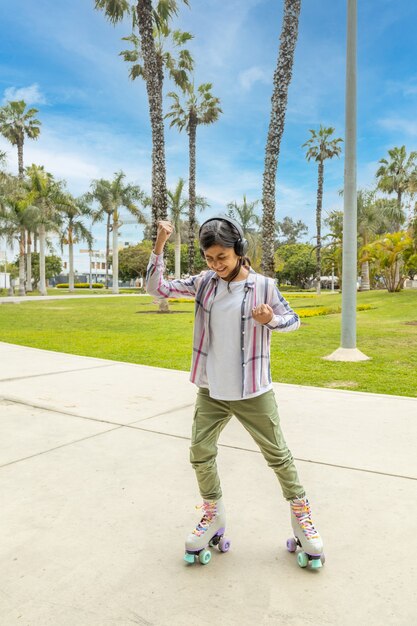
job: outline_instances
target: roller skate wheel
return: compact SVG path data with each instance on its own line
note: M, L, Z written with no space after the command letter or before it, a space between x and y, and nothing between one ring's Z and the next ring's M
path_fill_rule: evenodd
M326 558L324 553L322 553L321 558L320 556L321 562L324 566L326 559Z
M287 550L292 553L296 551L297 547L297 543L295 539L293 538L289 538L287 541Z
M308 560L308 555L304 552L299 552L297 556L297 560L298 564L301 568L303 568L307 567L309 559Z
M224 553L229 551L231 543L230 540L223 537L220 539L219 546L219 550Z
M320 558L313 558L315 559L311 559L310 563L311 569L320 569L322 566L322 562Z
M201 551L199 555L199 560L202 565L208 564L211 559L211 554L210 550L205 549Z
M195 561L195 554L185 553L184 557L184 561L190 564L193 564Z

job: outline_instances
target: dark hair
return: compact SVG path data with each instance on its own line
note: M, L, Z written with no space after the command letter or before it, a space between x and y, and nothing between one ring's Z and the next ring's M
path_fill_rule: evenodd
M203 256L205 251L214 245L219 245L226 248L235 248L235 244L242 238L237 229L229 222L220 219L209 221L201 227L199 237L200 249ZM229 283L233 281L239 273L242 266L248 267L252 266L250 260L247 256L239 256L237 264L234 270L227 276L226 280L228 284L228 289L230 292L230 287Z

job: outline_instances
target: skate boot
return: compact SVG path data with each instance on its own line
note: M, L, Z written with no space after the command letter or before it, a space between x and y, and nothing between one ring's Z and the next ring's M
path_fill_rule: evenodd
M304 497L290 501L291 517L291 521L294 537L287 540L287 549L291 552L295 552L298 546L303 550L297 554L297 560L300 567L306 567L309 563L312 569L320 569L326 560L323 551L323 543L319 534L315 528L311 518L311 510L308 498Z
M226 519L225 510L222 497L218 501L212 501L204 500L202 505L195 508L202 508L204 514L196 527L188 536L185 543L185 550L184 560L188 563L193 563L198 559L201 564L207 564L211 559L211 552L208 547L218 546L220 552L228 552L230 545L230 541L224 538Z

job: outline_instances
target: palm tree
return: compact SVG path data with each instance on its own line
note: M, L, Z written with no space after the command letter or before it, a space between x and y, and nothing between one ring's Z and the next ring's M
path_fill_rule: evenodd
M40 133L40 128L41 122L34 117L39 110L34 108L26 110L26 103L22 100L20 101L10 101L4 106L0 108L0 133L13 145L17 145L18 157L18 167L19 177L23 180L24 172L24 168L23 149L25 136L31 139L37 139ZM26 248L26 291L32 291L31 266L31 232L27 231L23 244ZM22 288L19 285L19 295L21 295Z
M162 93L165 71L167 71L169 76L178 87L183 88L188 80L188 74L193 71L194 63L189 50L181 48L194 37L191 33L178 30L171 30L167 23L159 21L159 26L155 25L153 31L153 35L155 42L160 88ZM144 70L143 57L140 42L140 38L133 32L130 36L122 38L125 41L129 41L133 46L133 50L124 50L120 54L126 62L132 63L129 73L130 78L134 80L139 77L146 81ZM178 58L167 49L169 45L176 51L178 50Z
M379 161L381 165L377 171L376 176L378 180L377 188L389 194L395 193L397 197L398 215L400 215L402 208L403 195L413 193L416 177L417 179L417 151L412 151L408 157L404 144L401 148L395 147L388 151L390 160L384 158ZM396 231L399 231L404 220L398 220L394 226Z
M6 238L7 244L12 248L14 240L17 240L19 248L19 287L18 296L25 296L25 237L26 229L34 227L35 216L33 208L31 204L32 200L31 196L25 188L20 178L8 175L3 177L2 184L2 191L0 199L0 235Z
M25 111L26 107L26 103L22 100L19 101L10 101L0 109L0 133L13 145L17 145L18 157L18 165L19 177L23 178L24 174L23 153L24 140L26 136L31 139L37 139L40 133L40 128L41 122L34 117L39 110L32 108Z
M168 206L170 218L174 225L175 231L175 278L181 278L181 217L186 215L189 204L189 199L183 196L183 190L185 183L184 179L180 178L174 191L168 189ZM196 196L196 207L202 210L206 209L208 206L206 199L200 196Z
M146 82L152 137L152 210L153 240L155 240L158 219L167 219L167 200L164 129L163 117L161 69L158 63L157 51L154 36L154 25L160 28L168 23L169 19L178 13L178 0L158 0L155 11L151 0L137 0L136 4L131 5L128 0L95 0L95 8L103 11L108 19L114 24L121 21L126 15L132 15L134 28L138 27L141 50L143 61L143 76ZM190 0L181 0L188 6Z
M362 246L367 246L370 240L376 233L381 222L381 217L375 204L375 191L371 191L359 189L357 192L357 224L358 234L362 241ZM366 291L370 290L370 284L369 261L367 260L361 263L361 278L360 291Z
M171 92L167 95L173 99L170 111L165 117L171 118L170 127L176 126L180 132L185 129L189 137L189 215L188 270L191 275L194 271L194 258L195 250L194 245L196 225L195 213L196 205L196 141L197 127L202 124L206 125L214 123L222 112L219 99L211 94L212 84L208 83L201 84L195 92L194 83L189 83L186 92L186 100L183 106L180 101L180 97L175 92Z
M240 205L235 201L228 203L227 207L228 207L230 216L238 221L242 227L245 237L250 234L256 232L256 230L260 225L261 221L259 216L255 213L255 207L259 204L259 200L248 202L245 193L243 196L243 201Z
M33 164L25 170L28 176L28 188L32 206L36 208L36 216L35 220L39 237L39 271L40 275L39 288L40 295L47 296L45 272L45 250L47 233L52 232L59 233L62 222L61 210L66 206L67 201L63 189L63 183L60 181L55 181L52 175L44 170L44 166L37 166Z
M341 138L334 139L330 139L335 129L332 127L323 127L321 124L318 132L310 128L311 137L304 143L302 147L307 147L306 157L307 161L314 160L318 163L318 180L317 197L316 220L317 239L316 244L316 284L317 294L320 294L321 288L321 222L324 174L324 161L340 155L342 149L338 144L343 141Z
M104 179L93 180L91 184L91 191L86 193L84 197L87 203L97 201L99 205L99 208L92 212L93 224L98 221L102 221L105 216L106 218L106 240L105 263L105 289L108 289L108 272L110 264L110 241L111 221L113 210L108 191L109 182Z
M330 229L330 233L324 236L322 240L331 239L323 248L327 253L336 271L339 283L339 290L342 286L342 270L343 252L342 248L343 242L343 211L333 210L328 215L324 222Z
M274 74L273 82L272 107L265 153L262 202L263 206L262 231L262 246L263 250L262 267L264 274L271 277L275 277L274 245L275 239L275 210L276 202L275 195L278 160L281 140L284 131L284 127L289 85L291 81L294 55L298 34L298 27L301 4L301 0L285 0L283 21L280 38L280 45L277 64Z
M66 197L66 202L62 207L61 211L62 219L62 228L60 241L62 251L64 245L69 245L69 292L75 291L74 284L74 257L73 248L74 244L85 240L91 250L94 242L91 232L84 224L83 218L91 216L92 211L85 197L75 198L68 194Z
M371 261L376 265L378 271L382 276L388 291L391 292L397 292L401 290L406 276L400 276L399 267L403 265L404 259L407 255L411 255L413 251L413 240L407 232L399 231L398 232L386 234L382 238L370 243L361 250L362 257L360 262Z
M243 201L240 205L235 201L228 203L228 214L235 219L241 224L244 235L249 244L248 255L252 260L258 256L259 248L259 239L258 235L261 222L261 218L255 213L255 207L259 204L259 200L248 202L245 193L243 196Z
M120 213L120 209L124 207L137 219L138 223L146 223L146 219L142 211L136 203L140 202L142 206L147 206L147 197L138 185L126 184L124 181L126 175L121 171L114 174L113 180L109 181L104 179L94 180L91 186L93 191L86 195L87 202L95 199L99 201L102 208L96 215L96 220L102 218L105 213L112 218L111 226L113 238L112 270L113 282L112 291L115 295L119 293L118 278L118 237L119 229L122 224Z

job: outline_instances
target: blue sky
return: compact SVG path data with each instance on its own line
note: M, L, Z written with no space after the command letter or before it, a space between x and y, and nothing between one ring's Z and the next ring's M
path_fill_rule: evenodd
M128 179L150 192L150 161L151 141L145 88L141 81L129 81L127 64L117 54L127 46L120 39L130 33L129 22L113 27L94 7L94 0L74 0L70 2L14 0L12 11L10 3L0 3L0 100L23 98L38 109L43 128L39 140L25 143L25 165L37 163L68 183L69 190L76 195L87 191L92 178L109 177L122 168ZM211 205L205 216L223 210L229 201L240 201L245 193L250 200L261 199L263 165L274 70L276 63L282 15L281 0L191 0L191 10L183 6L174 26L195 34L189 46L196 60L196 83L211 82L224 112L217 124L198 128L197 163L197 190ZM277 184L277 219L288 215L309 225L309 239L314 235L317 166L306 161L301 145L309 138L309 130L322 124L335 127L336 136L344 136L345 34L345 0L303 1L292 83L290 87L285 132L281 147ZM417 40L415 34L417 4L408 0L358 0L358 186L372 186L378 161L392 146L405 144L408 151L417 150ZM166 140L168 186L173 187L180 176L188 178L187 135L167 129ZM343 207L338 191L343 185L343 158L326 163L325 174L324 211ZM141 239L141 228L123 226L121 241L135 241ZM0 149L8 151L10 170L17 171L16 151L1 138ZM104 228L95 229L96 247L104 246Z

